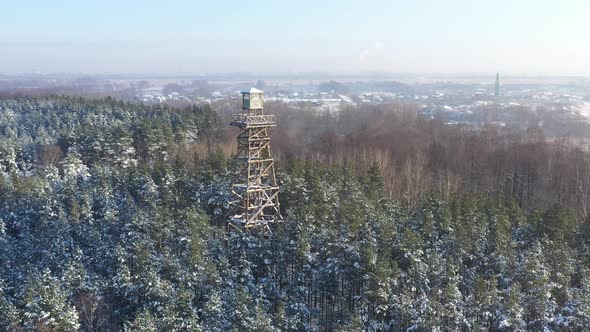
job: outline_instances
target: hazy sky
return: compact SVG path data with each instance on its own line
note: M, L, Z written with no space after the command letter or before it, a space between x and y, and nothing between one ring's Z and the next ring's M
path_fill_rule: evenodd
M236 71L261 73L313 71L353 73L371 71L422 73L476 73L497 72L534 75L539 74L590 75L590 0L469 0L358 1L338 0L291 1L199 1L71 0L34 1L0 0L0 72L73 72L98 73L201 74Z

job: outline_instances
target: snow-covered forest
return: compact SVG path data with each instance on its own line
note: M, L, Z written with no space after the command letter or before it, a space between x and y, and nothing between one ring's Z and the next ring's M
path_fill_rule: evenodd
M375 162L364 170L339 159L315 158L285 151L279 154L280 197L285 223L274 226L270 237L227 231L223 225L231 182L232 161L214 142L223 142L223 122L209 107L178 109L123 103L111 99L89 100L64 97L0 98L0 330L77 331L558 331L586 331L590 325L590 224L578 208L576 185L543 195L543 206L535 206L529 196L540 192L528 172L523 197L488 193L475 187L460 191L438 190L433 184L418 193L392 190L393 165ZM409 166L404 174L407 181L421 168Z

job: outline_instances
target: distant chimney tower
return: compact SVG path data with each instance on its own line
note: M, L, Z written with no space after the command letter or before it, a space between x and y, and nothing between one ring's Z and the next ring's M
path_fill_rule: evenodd
M238 150L235 158L239 165L240 171L236 180L232 185L232 198L230 202L230 210L228 218L233 225L241 225L249 228L262 226L269 230L269 223L282 220L279 207L280 206L278 198L279 189L276 178L273 158L270 149L270 138L268 134L268 129L275 126L275 115L264 114L263 108L264 106L263 91L253 88L242 92L242 102L241 113L233 114L231 124L241 129L237 138L238 142Z
M495 83L495 91L494 95L497 99L500 95L500 86L499 73L497 73Z

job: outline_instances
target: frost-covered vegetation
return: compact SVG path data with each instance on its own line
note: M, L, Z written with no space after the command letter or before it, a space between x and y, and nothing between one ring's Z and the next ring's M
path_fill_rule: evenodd
M387 192L382 170L376 164L360 175L345 163L328 163L292 158L280 162L281 201L286 221L268 237L227 231L221 226L227 206L231 162L212 146L206 159L198 151L204 142L214 142L221 125L210 108L160 109L105 100L93 101L57 97L52 98L0 99L0 330L83 331L399 331L411 330L584 331L590 324L590 226L572 211L556 205L540 210L522 210L511 197L493 198L472 192L443 199L433 191L415 204L397 203Z

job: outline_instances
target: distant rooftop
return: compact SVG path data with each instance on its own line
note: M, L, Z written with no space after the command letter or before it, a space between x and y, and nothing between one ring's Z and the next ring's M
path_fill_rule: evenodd
M263 92L264 91L254 88L249 89L251 90L245 90L240 93L258 94L262 94Z

